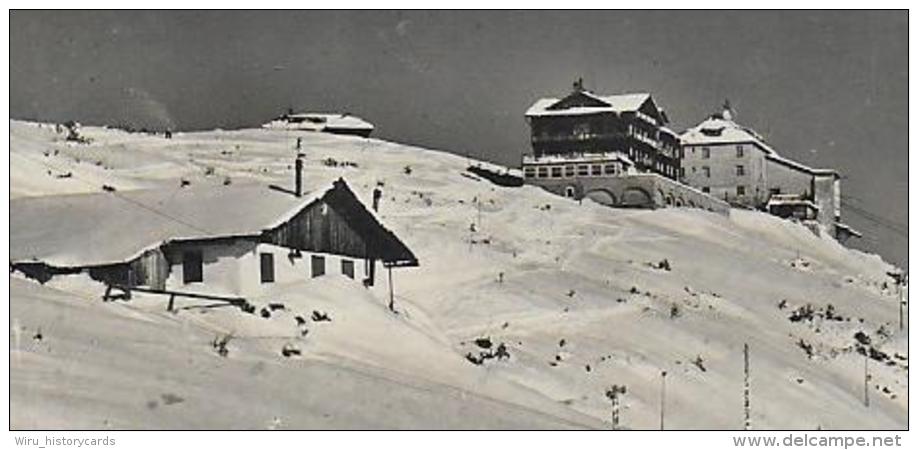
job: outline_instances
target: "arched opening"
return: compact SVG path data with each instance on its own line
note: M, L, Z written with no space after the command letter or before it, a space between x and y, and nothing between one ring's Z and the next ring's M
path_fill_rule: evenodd
M586 197L593 201L602 205L609 206L616 206L616 198L611 192L601 189L586 192Z
M653 203L651 195L646 191L640 188L633 187L625 190L622 195L621 206L628 207L637 207L648 208L653 207Z
M564 196L568 198L576 198L576 188L573 186L566 186L564 190Z

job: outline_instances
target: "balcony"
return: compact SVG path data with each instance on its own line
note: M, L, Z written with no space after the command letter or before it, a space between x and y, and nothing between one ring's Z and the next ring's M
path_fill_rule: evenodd
M594 140L607 140L622 139L628 136L627 134L619 132L615 132L613 133L589 133L567 134L545 135L532 135L530 140L534 143L557 142L582 142Z

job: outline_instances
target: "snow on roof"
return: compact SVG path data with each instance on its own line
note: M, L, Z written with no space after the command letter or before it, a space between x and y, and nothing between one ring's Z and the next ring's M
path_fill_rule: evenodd
M321 190L315 190L300 198L270 189L266 185L258 184L139 190L110 193L76 194L15 199L10 201L10 262L38 261L61 267L100 265L128 261L141 253L166 241L231 236L255 235L278 224L324 193L331 184L330 180Z
M838 229L844 230L853 236L860 238L864 235L860 232L851 227L851 226L841 222L836 222L835 226Z
M291 114L285 114L263 125L263 127L269 128L301 129L305 130L322 131L327 129L334 130L374 130L374 125L359 117L346 113L295 113Z
M543 155L538 157L531 155L523 155L523 164L528 165L570 163L585 163L600 162L614 160L620 161L628 165L634 165L630 158L626 155L620 152L607 152L603 153L596 153L582 154L578 153L572 154L563 154Z
M616 113L637 111L651 96L647 93L636 93L609 95L607 96L598 95L588 91L580 91L580 93L607 105L608 106L581 106L555 110L548 109L553 105L562 100L557 98L542 98L538 100L526 111L525 116L529 117L534 116L544 116L594 114L608 112Z
M794 194L775 194L770 197L767 203L767 206L783 206L787 205L794 206L796 205L801 206L806 206L815 210L819 210L819 207L811 201Z
M694 127L689 129L682 133L681 137L685 145L695 145L733 143L753 143L758 145L768 153L776 153L765 141L763 137L753 130L749 128L741 126L732 120L724 118L722 114L713 115Z
M767 159L813 175L837 175L837 172L831 169L817 169L782 156L776 151L756 132L733 121L729 114L714 114L696 126L682 133L681 138L684 145L709 145L749 143L755 145L765 153Z
M832 169L816 169L793 160L784 157L775 153L770 153L765 155L767 159L813 175L829 175L839 177L838 172Z

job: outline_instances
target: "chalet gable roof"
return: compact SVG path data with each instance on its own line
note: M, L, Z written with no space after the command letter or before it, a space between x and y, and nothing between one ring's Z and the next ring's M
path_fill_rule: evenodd
M536 101L525 113L526 117L558 116L609 113L620 114L624 112L634 112L645 109L663 124L669 121L664 112L655 102L649 93L633 93L610 95L601 95L585 90L578 90L563 98L542 98Z
M343 180L318 185L332 188L311 190L301 197L271 189L261 184L236 184L228 186L214 186L50 196L10 200L10 262L41 262L58 267L80 267L112 264L130 261L146 251L169 241L198 240L231 237L259 238L264 231L278 226L315 202L327 200L336 211L348 211L345 215L356 230L379 242L384 249L416 262L413 254L364 207Z

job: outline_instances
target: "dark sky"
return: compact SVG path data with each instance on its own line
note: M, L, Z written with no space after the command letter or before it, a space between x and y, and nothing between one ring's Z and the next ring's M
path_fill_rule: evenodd
M587 88L602 93L650 91L668 113L677 131L696 124L729 97L739 122L757 129L784 155L815 166L836 168L843 174L842 191L852 208L843 209L843 218L867 234L856 246L881 252L887 260L907 267L908 119L908 12L472 12L31 12L10 12L10 111L17 118L196 129L256 126L288 108L352 112L376 123L378 137L453 151L510 165L528 148L528 130L522 113L539 96L565 94L575 78L583 76Z

